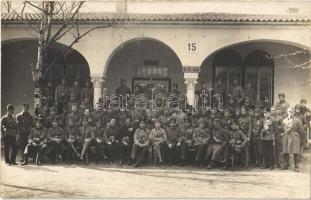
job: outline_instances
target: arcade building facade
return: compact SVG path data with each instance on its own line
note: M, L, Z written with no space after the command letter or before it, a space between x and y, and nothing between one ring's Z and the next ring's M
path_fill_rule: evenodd
M81 84L90 78L94 91L94 104L105 94L113 94L120 85L120 79L124 79L127 86L133 91L138 84L143 91L147 91L149 87L160 88L169 93L175 85L187 98L187 102L192 106L195 102L196 90L200 89L202 81L210 88L214 87L218 81L222 83L226 91L230 90L235 79L243 87L252 90L257 100L267 98L273 103L278 100L278 93L286 93L286 100L292 105L298 103L302 97L311 102L311 74L310 67L311 29L311 16L279 15L259 15L212 13L190 14L141 14L81 13L80 22L80 31L84 32L93 27L108 24L112 26L94 30L75 44L70 52L59 57L53 68L49 73L49 80L55 84L59 84L62 78L66 77L70 85L77 79ZM2 113L6 104L11 103L18 106L25 102L33 106L34 85L32 80L31 67L36 61L36 42L27 26L13 14L2 14L2 48L1 71L2 78L1 95ZM59 40L57 45L48 54L49 60L55 58L61 50L70 44L73 39L70 33ZM33 14L29 14L27 18L35 21L37 17Z

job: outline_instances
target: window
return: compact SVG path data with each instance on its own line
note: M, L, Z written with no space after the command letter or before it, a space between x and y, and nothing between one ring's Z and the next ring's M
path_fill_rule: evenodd
M168 75L168 67L166 66L157 66L143 65L145 66L136 67L136 77L144 78L161 77L167 77Z

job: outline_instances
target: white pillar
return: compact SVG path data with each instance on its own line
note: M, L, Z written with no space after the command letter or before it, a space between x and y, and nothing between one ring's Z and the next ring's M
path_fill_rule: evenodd
M99 98L101 98L102 97L104 77L100 75L91 75L91 80L93 84L94 92L94 97L93 102L95 108L97 101L98 103Z
M198 73L184 73L185 84L186 86L186 91L187 103L190 105L194 106L195 104L195 87L197 83L198 75Z

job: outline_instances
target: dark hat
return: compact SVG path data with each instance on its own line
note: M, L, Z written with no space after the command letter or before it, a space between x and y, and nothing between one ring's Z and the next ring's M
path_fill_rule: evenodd
M279 93L278 97L279 96L280 97L281 96L285 97L285 93Z
M23 107L29 108L29 104L25 103L24 102Z
M198 123L202 123L205 124L205 122L204 118L199 118Z
M301 105L300 104L296 104L294 108L297 109L301 109Z
M50 111L57 111L57 110L56 106L51 106L50 109Z
M8 104L7 106L7 110L15 109L14 108L14 106L12 104Z
M300 103L307 103L307 100L303 98L304 99L301 99Z

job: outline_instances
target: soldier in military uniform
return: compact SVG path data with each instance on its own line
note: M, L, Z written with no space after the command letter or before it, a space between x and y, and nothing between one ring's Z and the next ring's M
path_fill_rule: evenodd
M52 122L52 126L48 131L48 148L50 149L48 155L53 163L54 163L58 160L61 160L63 156L63 147L64 143L66 140L66 134L63 128L59 126L59 117L55 117Z
M198 121L198 123L199 127L195 128L193 135L194 146L196 147L197 151L196 155L195 160L200 166L201 167L203 167L205 154L207 148L211 139L211 133L210 131L206 126L205 120L202 118L201 117Z
M237 123L233 121L232 120L230 129L228 133L229 133L229 142L225 153L226 163L225 168L227 168L230 163L229 161L231 160L232 162L232 167L233 167L235 163L234 164L235 159L239 157L244 151L246 156L248 150L247 146L249 142L249 140L247 136L242 131L237 128L239 128ZM245 158L245 167L248 167L247 160L247 158Z
M177 150L179 154L181 165L185 164L185 163L187 159L188 148L190 147L194 147L194 139L193 141L194 128L192 127L190 122L189 119L185 119L184 126L179 129L179 136L177 146Z
M89 146L94 146L96 145L96 141L93 139L95 138L94 129L92 126L90 120L86 118L82 118L81 121L82 126L80 127L79 128L80 133L82 140L82 142L83 146L82 151L80 154L80 160L82 160L85 158L86 152L87 151ZM88 159L87 160L88 162Z
M104 131L105 142L107 146L108 153L108 157L109 161L113 162L119 155L120 147L120 142L117 138L118 135L120 130L116 123L117 123L115 119L113 117L108 124Z
M303 125L300 119L294 116L292 109L288 109L287 117L283 121L283 130L284 130L282 134L282 151L284 158L284 165L281 169L288 169L289 165L289 155L292 154L294 155L294 166L295 166L294 170L298 172L299 170L298 164L299 162L298 156L300 151L300 136L303 131Z
M60 115L63 111L63 109L66 105L68 101L69 95L69 89L68 87L65 79L62 79L61 85L60 83L56 88L55 93L55 103L57 106L58 115L59 113Z
M274 151L275 145L275 132L272 119L271 120L271 115L269 111L265 111L264 114L263 127L260 132L262 144L264 164L264 167L269 169L272 170L274 169L274 155L275 149Z
M230 109L226 109L222 112L225 114L223 114L224 116L221 120L221 125L223 129L228 130L229 130L232 123L234 121L232 117L231 118L231 114L229 110Z
M19 128L19 142L18 140L19 146L20 151L21 149L22 155L22 162L24 161L23 154L26 147L28 143L28 137L33 126L33 118L29 112L29 104L23 104L23 109L21 113L20 113L16 116Z
M75 105L79 108L80 102L78 98L78 101L76 95L78 94L71 93L70 95L70 99L67 104L67 108L70 112L72 110L72 106Z
M154 123L155 124L155 128L151 130L150 137L149 135L150 143L151 147L153 151L153 159L154 166L156 166L158 161L159 161L160 165L163 161L162 156L163 145L164 146L167 141L167 138L165 130L162 128L160 123L157 119Z
M196 94L198 101L198 107L202 109L203 108L207 109L206 108L210 107L210 89L208 87L207 83L204 81L201 82L201 87L198 91L197 89L195 93Z
M252 83L251 82L247 82L245 86L245 99L248 99L250 103L250 104L254 102L255 102L256 96L256 92L255 94L256 90L252 87Z
M43 118L39 117L38 117L35 122L35 126L31 131L28 140L28 144L25 149L23 153L25 158L23 163L21 164L23 165L27 165L29 156L31 156L37 165L41 165L42 155L46 152L47 148L47 137L48 133L47 129L43 126Z
M52 83L50 80L47 84L47 87L44 87L43 91L42 92L43 99L45 99L45 101L44 105L47 105L49 107L53 105L55 96L55 88L54 88Z
M90 80L86 80L85 83L85 87L82 88L81 93L80 99L81 105L83 101L84 102L87 97L90 101L91 102L93 102L93 90L91 86Z
M101 120L97 120L96 123L96 125L94 129L94 134L96 142L96 160L95 160L97 164L101 159L107 160L108 157L104 151L106 147L105 142L106 138L105 140L104 128L101 125Z
M13 115L14 111L14 107L12 104L8 104L10 105L7 105L7 114L1 118L1 133L3 134L4 146L5 160L6 164L13 165L17 165L16 160L16 156L18 149L16 138L18 134L18 124L16 119ZM10 147L12 150L11 155L10 152Z
M82 116L78 109L78 105L77 104L73 104L71 108L71 112L67 115L66 122L67 127L68 125L69 120L73 120L74 124L78 125Z
M68 121L68 123L64 130L66 134L66 153L65 151L66 156L66 160L70 165L74 158L79 158L82 146L81 141L82 140L79 129L76 124L77 124L75 120L71 118Z
M80 100L81 92L81 86L80 88L79 83L76 79L74 82L74 85L69 89L70 97L72 97L72 99L70 100L74 101L78 101Z
M176 147L178 139L179 133L179 131L177 127L176 122L173 118L172 120L171 118L169 127L167 127L165 131L166 133L167 138L164 152L165 152L166 158L166 162L167 160L168 164L172 164L176 162L177 161L176 158L177 151Z
M254 114L254 116L252 124L252 131L250 139L251 155L252 159L250 159L254 162L255 166L262 166L263 162L262 153L262 143L260 135L261 131L263 127L263 120L261 114L261 112L259 108L256 108Z
M55 117L59 116L57 114L57 108L55 106L51 106L50 109L49 116L45 118L44 123L45 128L47 128L48 129L52 127L52 122L55 118Z
M224 159L224 155L228 141L228 131L227 131L221 127L220 121L219 119L215 119L213 122L213 127L211 131L211 137L210 144L207 149L206 156L206 160L211 157L211 161L209 163L207 167L207 169L211 169L211 168L215 167L216 164L222 162Z
M139 124L139 128L136 129L134 136L134 144L133 146L131 158L136 160L135 164L132 166L137 167L138 167L141 165L145 158L147 151L148 151L149 141L150 130L146 128L146 125L144 121L142 119Z
M136 129L135 124L135 123L130 121L130 117L125 120L125 125L123 126L119 132L117 139L120 141L120 160L119 164L121 165L125 163L130 164L130 160L131 152L133 146L134 140L134 134Z
M230 93L231 93L233 97L236 102L237 105L240 106L245 97L245 94L243 89L238 82L238 80L236 77L233 81L233 85L230 91Z
M279 93L279 102L277 102L275 106L276 110L281 110L282 112L283 119L287 117L287 110L289 109L290 105L289 103L285 101L285 93Z
M275 148L274 146L275 152L275 164L279 169L281 165L281 160L282 142L282 138L281 134L282 126L282 120L281 116L277 115L277 113L274 106L272 106L270 110L272 122L274 132L275 136Z

